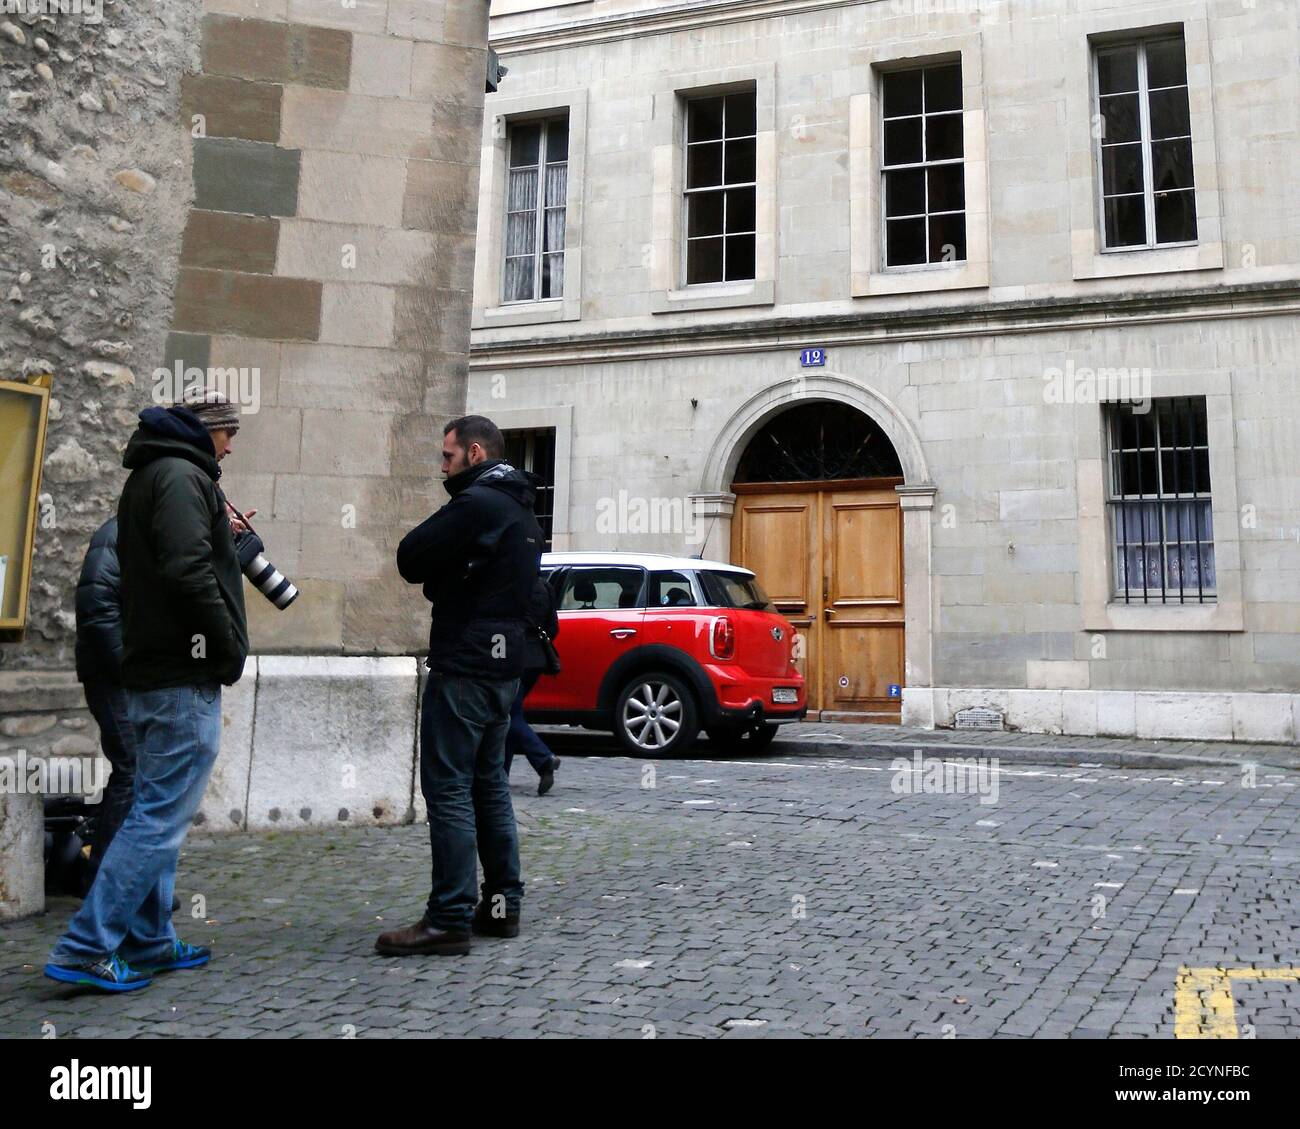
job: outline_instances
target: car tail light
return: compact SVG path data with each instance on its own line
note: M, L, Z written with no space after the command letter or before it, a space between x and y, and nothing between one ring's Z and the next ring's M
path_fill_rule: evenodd
M733 658L735 653L735 630L731 621L726 617L718 617L713 620L710 638L710 653L715 658L724 660Z

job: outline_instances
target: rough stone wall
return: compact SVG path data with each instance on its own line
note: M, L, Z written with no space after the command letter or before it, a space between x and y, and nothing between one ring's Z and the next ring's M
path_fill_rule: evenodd
M119 456L140 408L149 404L149 372L162 363L191 181L189 136L179 116L183 75L196 66L200 5L194 0L175 0L159 5L105 0L99 24L74 14L0 16L0 375L10 380L38 370L55 374L42 489L53 506L37 534L27 636L23 644L0 644L0 668L71 666L74 583L89 536L113 509L124 477Z

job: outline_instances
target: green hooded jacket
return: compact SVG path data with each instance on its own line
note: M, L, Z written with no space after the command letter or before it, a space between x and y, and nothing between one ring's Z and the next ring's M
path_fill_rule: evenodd
M220 472L211 439L198 418L183 408L150 408L140 413L141 424L127 445L123 465L131 471L118 505L118 551L121 573L123 647L122 684L129 689L146 690L180 685L233 684L240 678L249 648L242 579L224 496L217 483Z

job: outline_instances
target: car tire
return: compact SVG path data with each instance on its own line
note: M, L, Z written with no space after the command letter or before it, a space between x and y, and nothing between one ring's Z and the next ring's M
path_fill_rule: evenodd
M615 735L625 750L637 756L670 757L682 754L694 743L700 728L694 694L680 677L663 671L653 671L634 676L619 695L614 714Z
M740 727L735 726L721 727L709 730L710 742L722 753L728 755L743 755L763 750L771 744L780 726L764 723Z

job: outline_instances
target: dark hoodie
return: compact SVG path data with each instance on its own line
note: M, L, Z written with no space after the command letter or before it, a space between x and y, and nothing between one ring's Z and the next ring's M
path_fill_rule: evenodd
M435 673L490 680L508 680L520 677L524 668L524 630L533 582L538 575L543 538L534 514L536 492L532 477L499 460L489 460L449 477L444 484L452 500L404 538L397 552L398 571L407 582L421 585L432 607L428 667Z
M131 471L118 506L118 552L120 562L124 652L121 682L130 689L145 690L178 685L232 684L240 678L249 647L241 575L223 494L217 483L220 473L211 437L198 418L186 409L153 407L140 413L141 424L127 445L123 465Z

